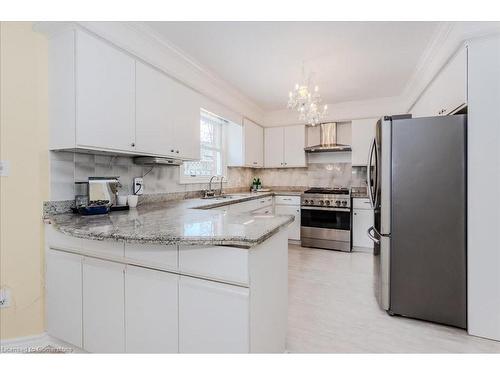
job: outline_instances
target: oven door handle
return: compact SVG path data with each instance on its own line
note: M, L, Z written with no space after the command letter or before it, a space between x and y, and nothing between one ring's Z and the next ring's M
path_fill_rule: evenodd
M352 210L349 208L342 208L324 207L306 206L302 206L301 209L302 211L307 210L313 210L330 211L334 212L338 211L345 212L349 212Z

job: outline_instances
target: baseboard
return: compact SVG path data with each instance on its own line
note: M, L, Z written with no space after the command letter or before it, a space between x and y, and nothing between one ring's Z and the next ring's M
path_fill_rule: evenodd
M28 336L10 339L0 340L0 353L32 353L36 352L47 353L86 353L81 349L51 336L46 332L39 335Z
M21 347L31 347L38 346L42 345L48 341L48 336L47 331L43 333L38 335L26 336L16 338L6 339L0 339L0 348Z

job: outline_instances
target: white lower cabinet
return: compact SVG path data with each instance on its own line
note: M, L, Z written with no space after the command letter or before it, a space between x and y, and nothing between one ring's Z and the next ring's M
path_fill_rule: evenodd
M294 216L294 221L289 225L288 230L288 240L300 240L300 225L301 221L300 200L300 196L275 196L275 215L290 215Z
M184 353L249 353L249 288L241 287L188 277L180 275L179 282L179 352Z
M352 234L352 247L360 247L364 248L373 249L374 245L372 240L368 237L367 232L370 227L374 225L374 214L367 199L361 199L353 198L353 211Z
M288 230L288 240L300 240L300 219L301 221L300 212L300 206L296 206L276 205L275 210L276 215L294 215L294 221L289 225Z
M46 283L47 329L49 334L78 347L82 347L82 264L83 256L49 249L46 258Z
M102 353L123 353L125 349L125 324L124 291L124 275L125 265L108 261L85 257L83 263L83 347L87 352Z
M125 316L126 352L131 353L178 353L178 275L170 273L139 267L127 265L125 275Z

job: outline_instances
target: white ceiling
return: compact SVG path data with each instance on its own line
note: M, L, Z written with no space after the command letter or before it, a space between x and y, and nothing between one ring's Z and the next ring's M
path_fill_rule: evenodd
M414 72L421 57L438 29L438 22L147 22L149 26L160 36L237 89L243 94L266 110L285 109L288 92L301 77L301 67L304 60L306 71L314 72L314 82L319 86L324 102L329 103L364 100L400 95Z

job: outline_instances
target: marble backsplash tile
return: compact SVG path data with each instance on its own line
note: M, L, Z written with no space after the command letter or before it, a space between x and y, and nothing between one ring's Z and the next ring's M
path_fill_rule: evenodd
M314 163L305 168L290 168L284 169L276 168L255 170L255 176L260 178L264 187L289 186L312 187L312 186L321 187L346 186L351 187L352 173L351 163Z
M121 194L132 194L133 177L144 176L145 190L145 195L152 195L173 194L178 197L184 197L192 195L187 193L203 191L208 188L207 184L180 184L180 171L178 166L156 166L152 169L148 166L135 165L131 157L85 154L66 152L51 152L51 200L74 200L74 181L87 181L89 176L118 176L122 185ZM247 191L255 177L259 177L264 187L280 190L290 189L303 190L313 186L327 187L338 186L366 186L366 167L352 167L350 162L336 162L334 163L313 163L303 168L289 168L285 169L275 168L254 169L242 167L228 167L227 182L224 182L224 189L229 192L240 191Z
M121 187L119 191L123 194L133 194L133 178L144 176L145 195L154 195L172 193L180 193L180 197L189 192L197 192L207 189L207 184L180 184L180 166L157 166L153 168L134 164L131 157L99 155L68 152L50 152L51 178L51 200L74 200L74 181L87 181L89 176L115 176L120 177ZM246 188L250 186L253 178L253 170L249 168L228 168L227 180L223 184L224 188Z

